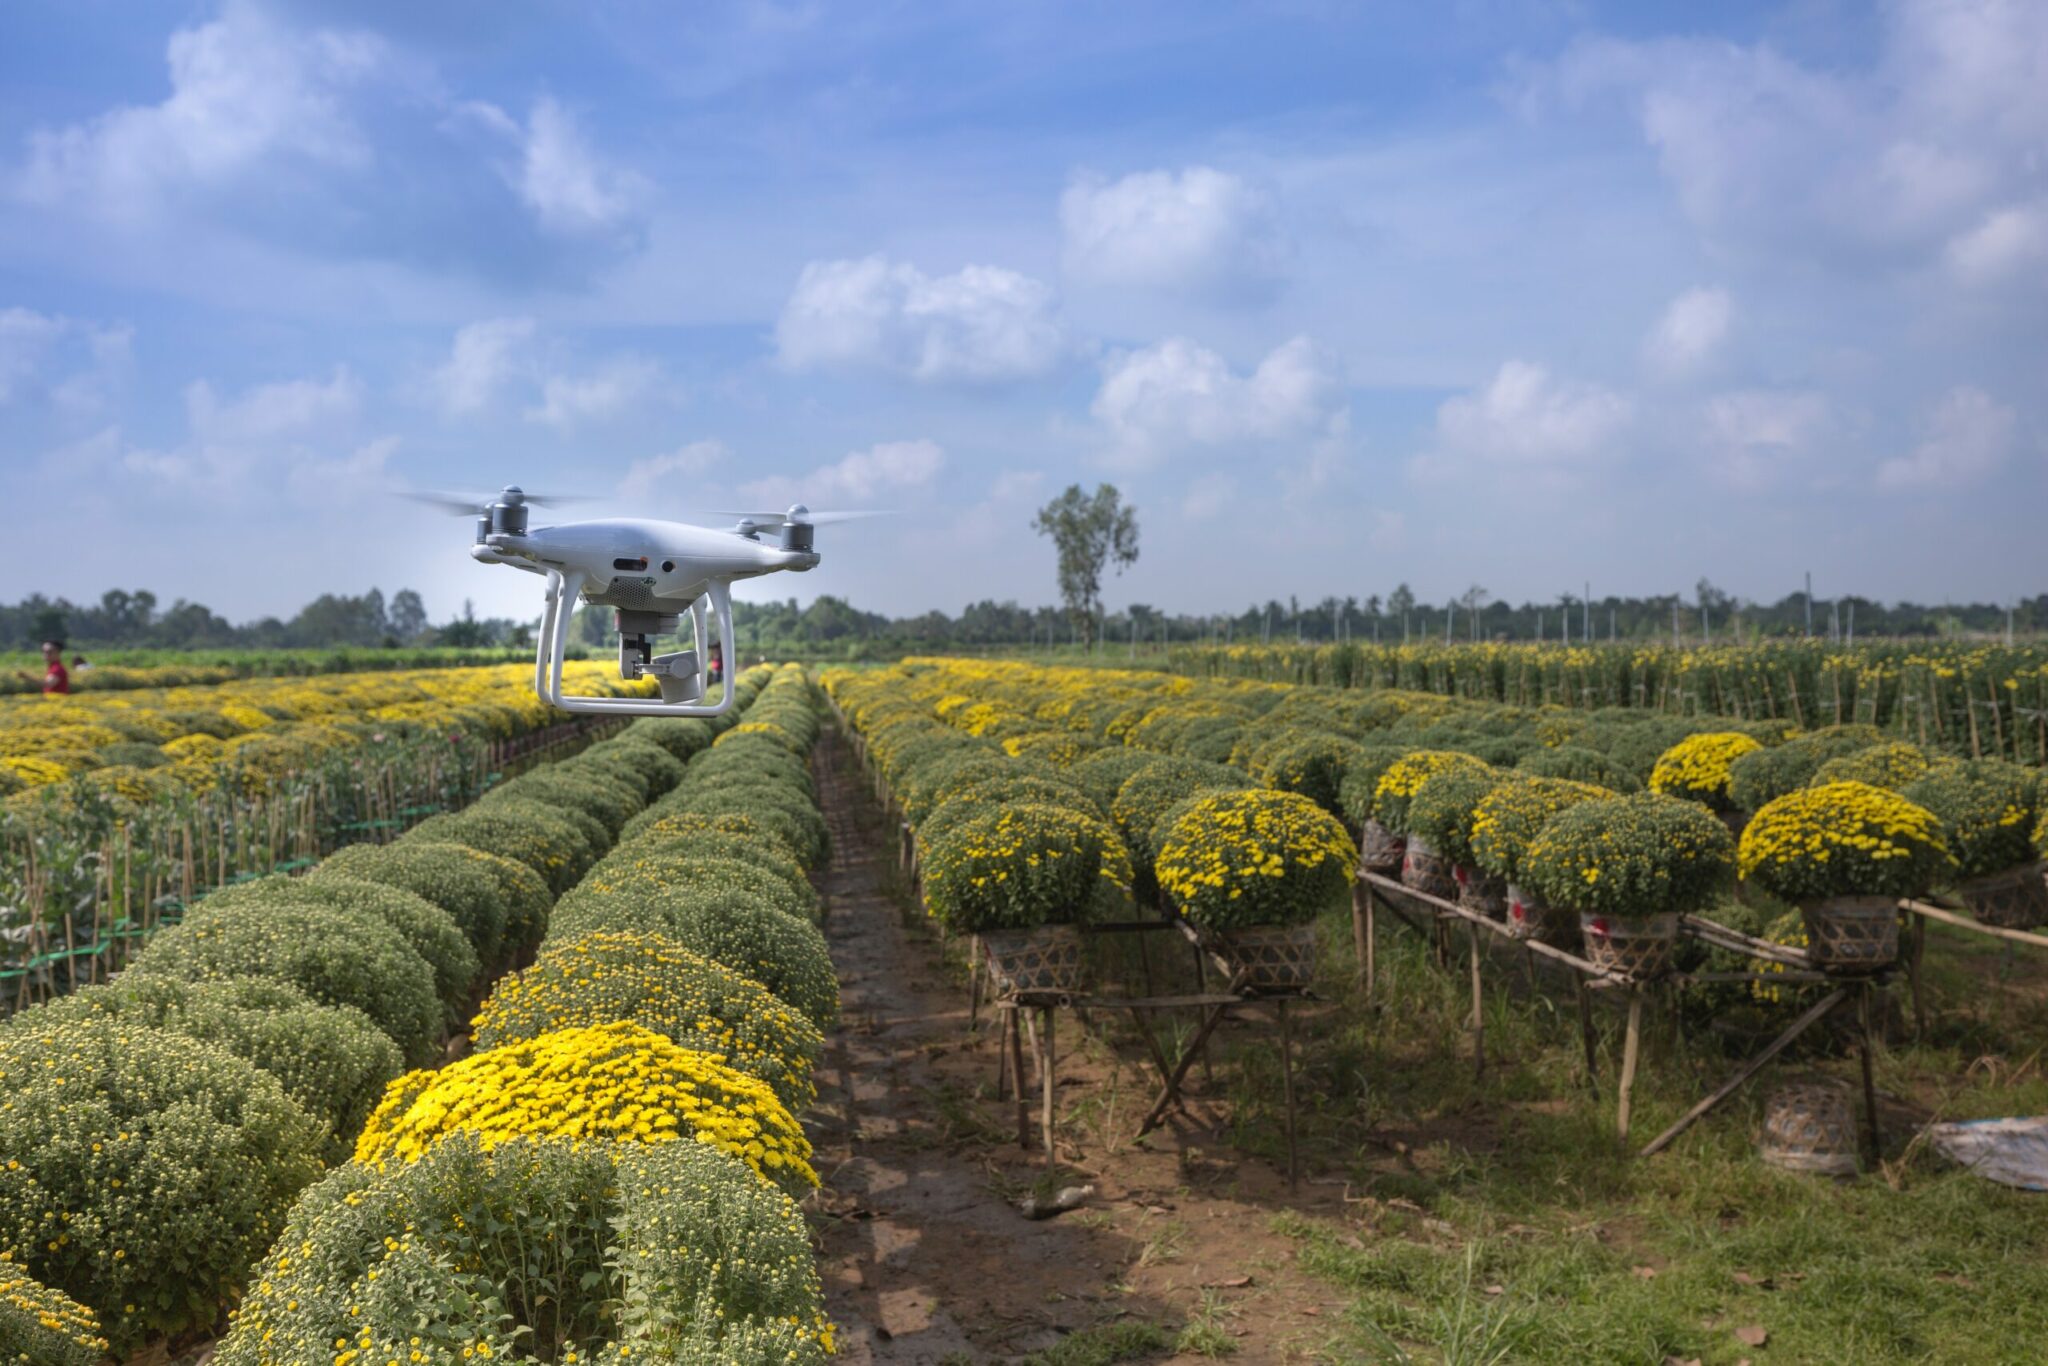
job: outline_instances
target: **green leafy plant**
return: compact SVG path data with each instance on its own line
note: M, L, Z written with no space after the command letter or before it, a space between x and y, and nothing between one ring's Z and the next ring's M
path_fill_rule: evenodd
M2000 760L1978 760L1937 767L1906 787L1900 796L1933 813L1941 823L1944 841L1956 864L1955 875L1966 880L1989 876L2023 866L2035 860L2032 831L2043 810L2040 773Z
M1473 867L1477 863L1472 842L1474 822L1480 803L1509 777L1499 769L1452 766L1423 781L1409 806L1408 821L1410 834L1424 839L1439 855L1462 867Z
M1679 741L1658 758L1647 783L1650 791L1698 802L1717 812L1733 810L1730 794L1731 769L1736 760L1763 747L1759 741L1744 733L1730 731L1697 733Z
M955 827L931 844L924 863L925 897L932 914L956 932L971 933L1087 920L1098 907L1103 882L1124 893L1131 885L1131 866L1121 843L1106 823L1073 808L1024 803L993 809Z
M1614 794L1592 783L1553 778L1523 776L1519 773L1489 790L1474 809L1471 825L1470 846L1474 864L1486 873L1513 883L1521 883L1523 855L1553 816L1581 802L1601 800Z
M1521 858L1520 879L1550 906L1620 918L1643 918L1666 913L1690 913L1702 908L1729 883L1734 869L1734 840L1726 826L1701 804L1654 793L1582 801L1551 817Z
M1402 835L1410 834L1409 816L1412 803L1423 784L1440 773L1453 769L1481 772L1490 771L1490 766L1474 756L1457 751L1412 750L1386 767L1375 786L1373 816L1390 831Z

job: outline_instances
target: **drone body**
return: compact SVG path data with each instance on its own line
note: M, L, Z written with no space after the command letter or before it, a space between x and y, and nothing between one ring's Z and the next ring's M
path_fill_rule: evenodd
M723 678L735 678L730 583L782 570L807 571L821 561L812 545L816 525L864 514L811 514L799 504L785 513L743 514L732 531L647 519L603 519L529 529L529 505L541 501L510 485L478 513L472 557L486 564L505 564L547 579L544 615L536 652L535 689L543 700L573 713L716 717L732 706L730 686L716 704L702 705L708 656L707 614L716 613ZM620 632L620 669L623 679L655 678L661 699L564 697L560 675L575 601L616 610ZM692 621L695 648L656 656L652 639L675 630L685 615ZM473 512L476 503L438 499L444 504ZM763 531L776 534L773 544L759 539Z

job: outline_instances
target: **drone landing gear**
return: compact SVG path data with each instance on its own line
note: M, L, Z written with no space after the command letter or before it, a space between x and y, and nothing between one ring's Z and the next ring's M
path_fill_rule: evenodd
M715 579L690 608L696 648L657 656L652 654L651 638L674 629L681 616L644 611L619 611L621 676L626 679L654 677L661 692L660 699L570 697L562 695L562 671L573 604L582 589L584 576L550 570L545 608L536 659L535 690L543 701L572 713L690 717L715 717L731 709L734 695L729 685L716 704L701 705L705 684L701 662L708 641L706 599L716 613L719 627L719 659L725 680L735 677L729 584Z

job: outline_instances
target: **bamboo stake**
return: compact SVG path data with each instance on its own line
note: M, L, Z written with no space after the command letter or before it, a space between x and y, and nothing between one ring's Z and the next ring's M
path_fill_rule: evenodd
M1632 1091L1639 1058L1643 993L1639 987L1630 988L1623 1058L1617 1094L1617 1134L1624 1143L1628 1138L1632 1101Z

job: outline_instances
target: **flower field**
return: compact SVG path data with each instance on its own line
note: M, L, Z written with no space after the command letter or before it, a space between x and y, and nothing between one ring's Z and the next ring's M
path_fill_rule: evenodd
M1445 888L1476 899L1512 880L1536 907L1631 921L1715 909L1759 937L1794 910L1826 897L1916 896L1960 890L1965 879L2015 873L2048 852L2048 806L2041 769L1989 756L1959 737L1925 747L1868 724L1801 730L1777 718L1742 720L1621 708L1518 707L1441 691L1335 687L1003 662L925 659L882 670L828 672L823 678L914 831L929 912L968 933L1113 917L1126 892L1162 901L1211 930L1305 922L1340 901L1359 855L1352 842L1397 841L1443 865Z
M577 731L533 696L528 668L497 667L278 678L76 695L0 698L0 978L0 1010L102 977L207 888L280 869L295 870L346 843L387 838L427 815L468 804L504 764ZM616 694L622 686L596 665L570 665L585 689Z
M838 997L805 870L825 852L805 758L819 726L813 684L795 667L753 670L735 681L739 707L718 721L642 719L588 749L500 784L469 807L428 817L391 844L350 846L299 876L263 878L214 895L152 939L118 978L18 1012L0 1030L0 1344L32 1361L89 1362L221 1330L218 1363L542 1361L820 1362L833 1341L796 1198L816 1184L798 1115Z
M1372 644L1175 647L1167 656L1169 669L1192 677L1290 683L1312 686L1418 692L1525 707L1628 708L1681 716L1723 716L1741 721L1780 720L1806 731L1856 723L1973 757L2001 757L2032 764L2048 763L2048 647L1947 643L1832 644L1822 641L1775 641L1737 646L1680 647L1638 644L1449 643L1422 640L1393 646Z

